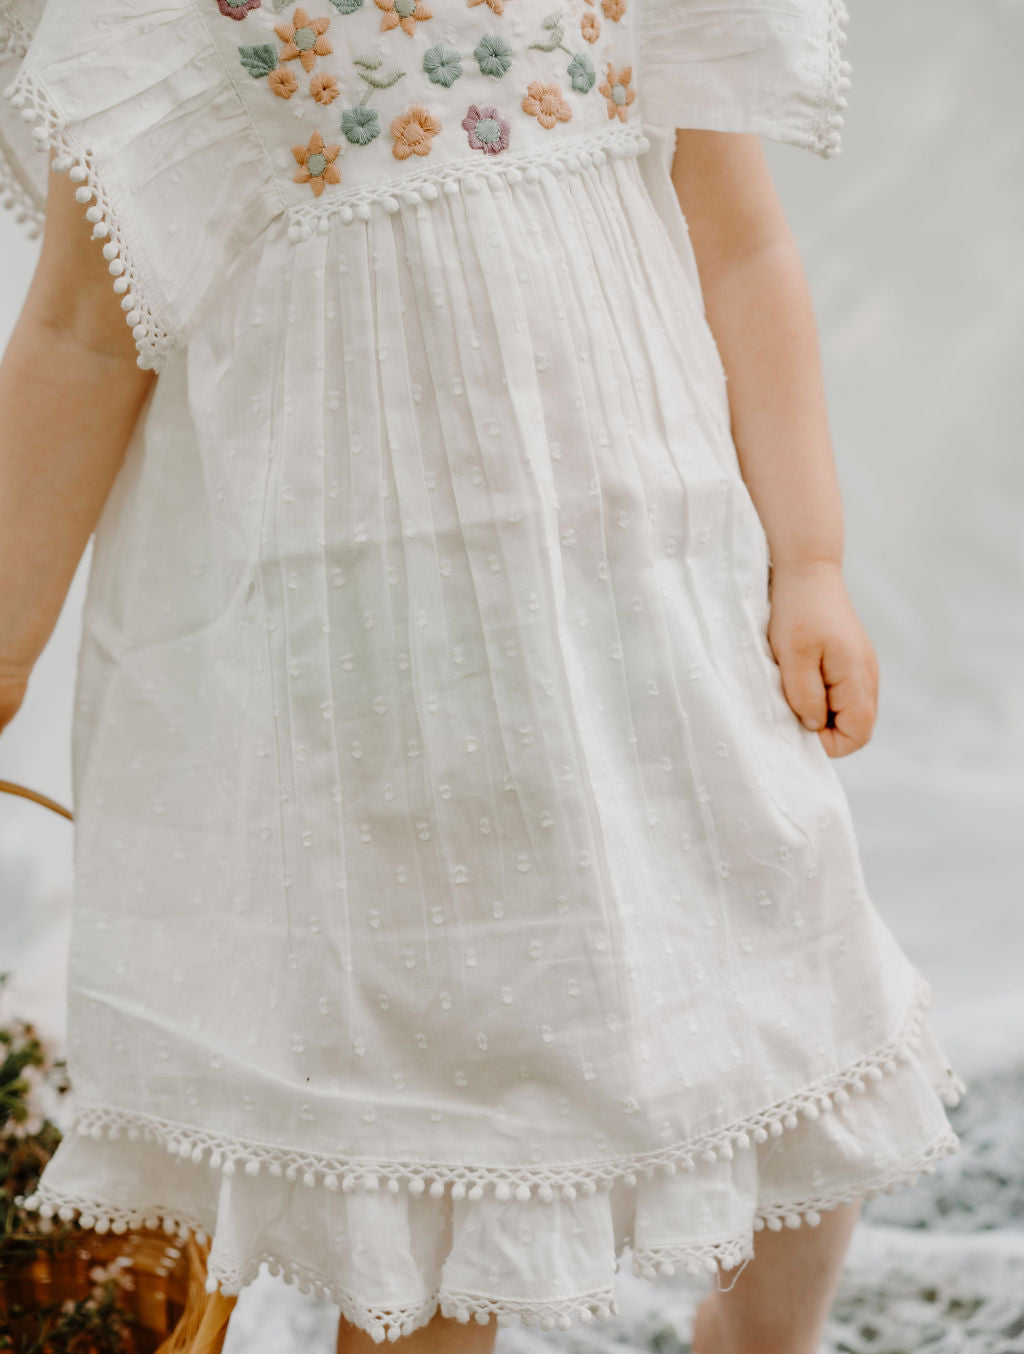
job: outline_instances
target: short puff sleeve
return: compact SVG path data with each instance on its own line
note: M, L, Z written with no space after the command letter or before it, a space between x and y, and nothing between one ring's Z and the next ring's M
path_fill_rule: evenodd
M0 159L0 194L35 235L43 224L49 168L69 174L105 258L136 344L139 366L160 371L170 354L183 344L207 297L240 247L260 233L282 205L268 186L267 166L237 94L192 0L0 0Z
M826 159L839 153L845 89L849 88L850 63L841 56L848 16L843 0L722 0L641 0L638 43L645 121L656 126L753 133L815 151Z

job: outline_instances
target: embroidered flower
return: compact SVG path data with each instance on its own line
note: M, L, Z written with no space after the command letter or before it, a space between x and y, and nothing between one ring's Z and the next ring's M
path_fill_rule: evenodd
M581 32L584 39L591 43L596 42L600 34L600 21L597 15L590 12L585 12L581 19Z
M449 87L463 74L459 50L441 43L439 43L427 49L423 58L423 68L432 83Z
M331 21L329 17L311 19L301 6L295 9L291 22L275 25L274 30L284 44L280 56L282 61L299 59L307 73L312 70L317 56L323 56L334 52L331 43L324 35Z
M376 138L380 131L378 115L376 110L364 105L360 104L344 110L341 123L342 132L351 144L366 145Z
M374 0L377 5L383 12L381 30L386 31L399 26L410 36L415 35L415 23L434 18L433 13L422 0Z
M536 117L542 126L549 129L555 125L556 121L567 122L572 118L572 110L566 101L558 84L533 81L528 86L528 92L522 101L521 106L525 112Z
M500 15L503 13L504 5L504 0L468 0L469 8L482 3L487 3L495 14Z
M486 34L482 37L473 52L481 73L497 77L503 76L510 67L512 56L512 50L509 44L502 36Z
M616 22L620 21L626 9L625 0L601 0L601 7L605 17Z
M315 101L323 105L329 105L339 96L340 91L336 77L329 74L320 73L313 77L310 83L310 91Z
M284 99L289 99L298 88L298 81L291 69L278 67L267 76L269 86L275 95Z
M432 147L432 139L441 129L441 122L425 108L417 105L393 120L390 129L394 142L393 153L397 159L405 159L413 153L422 156L428 155Z
M609 118L619 117L624 123L628 116L628 105L632 103L636 96L636 91L629 87L633 69L629 66L625 67L616 75L613 65L609 61L607 80L599 86L599 90L606 97Z
M572 87L576 92L587 93L593 86L596 80L596 72L590 59L586 54L580 53L572 56L567 69Z
M325 183L339 183L341 179L340 171L334 162L342 148L340 144L326 146L320 131L314 131L307 145L292 146L292 152L299 166L293 177L294 181L300 183L309 183L315 196L319 197L323 193Z
M482 108L475 104L471 104L461 124L467 132L469 144L472 148L480 150L487 154L497 154L508 148L510 140L510 125L508 120L502 117L494 106L487 105Z
M261 6L262 0L217 0L218 7L222 15L241 21L250 11Z

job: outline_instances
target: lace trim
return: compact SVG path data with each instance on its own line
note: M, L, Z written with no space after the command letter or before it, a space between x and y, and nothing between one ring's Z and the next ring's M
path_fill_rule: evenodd
M893 1194L902 1188L914 1186L921 1175L934 1173L939 1162L959 1150L962 1140L948 1127L928 1144L917 1158L892 1169L876 1179L874 1185L840 1194L821 1194L795 1203L762 1205L756 1208L753 1220L753 1232L765 1230L781 1231L784 1227L819 1226L823 1212L860 1199L869 1200L882 1193ZM654 1278L659 1274L672 1276L680 1266L695 1275L705 1271L715 1274L720 1262L723 1269L731 1269L754 1256L750 1233L741 1233L717 1242L642 1247L634 1250L632 1270L637 1277Z
M443 1288L414 1304L383 1307L361 1303L349 1292L318 1273L264 1250L235 1268L219 1265L211 1253L205 1290L234 1296L255 1279L263 1263L271 1274L299 1287L301 1292L334 1302L348 1321L369 1333L375 1342L393 1341L427 1324L438 1309L445 1318L486 1324L493 1315L500 1327L514 1324L564 1330L617 1315L619 1310L613 1286L552 1300L496 1299L475 1292ZM195 1219L166 1208L113 1208L93 1200L42 1189L48 1198L40 1204L38 1195L14 1200L20 1207L37 1208L45 1223L55 1215L69 1222L78 1214L80 1226L118 1233L144 1226L186 1239L191 1231L202 1245L209 1234ZM795 1205L766 1205L755 1210L753 1231L820 1224L821 1213L841 1204L914 1185L921 1174L933 1174L938 1161L956 1151L961 1141L948 1129L931 1142L917 1159L878 1178L875 1184L859 1191L817 1196ZM633 1252L633 1274L645 1278L674 1275L680 1266L695 1274L735 1268L755 1255L752 1231L721 1241L638 1248ZM619 1252L632 1242L626 1237L619 1246Z
M29 239L37 239L42 233L45 213L43 207L22 180L12 160L0 152L0 203L5 209L12 210L18 223L26 225ZM11 8L0 10L0 60L7 58L22 59L27 51L32 35L26 25Z
M124 229L100 176L93 151L77 146L55 104L38 79L22 65L15 81L2 92L26 121L35 124L32 134L40 151L55 150L57 154L50 167L57 172L67 172L77 187L75 197L83 204L92 202L85 214L93 225L92 238L104 240L103 253L113 278L113 290L120 295L126 321L131 327L138 352L137 363L141 368L159 371L176 344L158 320L144 294L136 269L127 249Z
M464 1290L444 1290L439 1299L441 1315L465 1323L472 1317L480 1324L486 1324L493 1314L501 1327L515 1324L538 1326L546 1330L557 1329L570 1330L575 1320L586 1325L594 1320L604 1321L620 1312L612 1286L560 1299L534 1302L526 1299L494 1299Z
M864 1094L869 1084L897 1071L898 1061L912 1062L931 995L927 981L918 973L910 1006L895 1032L870 1053L770 1107L672 1146L632 1156L586 1161L507 1165L464 1165L324 1154L220 1134L155 1116L103 1106L77 1105L70 1126L82 1136L119 1138L123 1132L131 1142L141 1139L162 1145L170 1154L202 1162L230 1177L239 1169L255 1177L265 1168L270 1176L341 1191L386 1189L393 1194L405 1187L413 1194L441 1197L450 1185L452 1198L479 1200L490 1187L498 1201L563 1198L609 1189L620 1179L629 1187L661 1170L668 1175L696 1169L698 1161L730 1160L735 1152L797 1127L800 1113L809 1121L849 1103L852 1094ZM967 1088L949 1067L947 1077L934 1088L946 1105L955 1106Z
M648 137L639 128L623 126L605 134L581 133L560 142L557 147L528 147L519 151L506 151L499 156L477 157L456 167L450 164L422 170L402 178L330 195L329 199L289 207L289 240L296 242L309 238L315 231L326 232L330 215L335 215L345 222L369 219L374 206L389 213L397 212L403 202L409 205L436 200L442 191L452 195L477 189L486 183L500 189L506 183L537 182L541 166L557 173L576 171L605 163L609 156L619 158L638 154L650 148Z
M816 138L823 158L833 158L841 152L841 129L845 122L840 110L847 107L848 101L841 91L850 88L851 63L841 56L841 49L848 41L847 27L849 16L844 0L828 0L827 29L827 68L822 100L822 114Z
M0 58L11 57L18 59L23 58L31 41L32 34L29 28L11 6L0 7Z

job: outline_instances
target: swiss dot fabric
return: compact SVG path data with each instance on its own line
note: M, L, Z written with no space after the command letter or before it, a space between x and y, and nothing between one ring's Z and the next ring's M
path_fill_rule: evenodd
M86 158L40 83L25 82L28 105L96 193L94 220L113 223L112 261L129 260L128 306L149 302L161 370L97 528L77 674L73 752L76 870L68 1020L75 1117L31 1204L115 1230L148 1222L211 1236L210 1283L236 1293L263 1264L331 1298L377 1339L409 1333L437 1311L563 1326L615 1313L614 1268L627 1243L643 1275L741 1264L758 1229L810 1222L841 1199L911 1181L959 1146L943 1109L964 1090L922 1018L931 993L868 897L847 802L825 750L789 709L766 637L768 546L731 441L726 386L657 128L612 152L596 125L572 158L555 159L540 131L517 173L474 174L447 160L436 191L358 197L366 211L276 209L264 186L203 197L193 168L220 142L228 177L277 173L232 82L270 78L269 56L228 79L189 61L138 104L165 151L149 170L180 190L174 220L191 237L202 285L180 288L185 252L133 247L131 206L103 181L103 128L128 125L136 105L105 114ZM179 54L210 24L241 29L260 9L213 0L172 24ZM453 7L440 36L459 51L503 15L494 5ZM225 121L206 118L174 144L163 119L173 89ZM359 14L311 4L307 16L376 23L386 4ZM632 23L643 4L606 0L605 25ZM506 0L523 25L542 17L537 6ZM285 98L268 93L270 113L296 121ZM396 21L376 41L416 42ZM562 6L565 23L582 24L583 1ZM152 54L155 13L137 19Z

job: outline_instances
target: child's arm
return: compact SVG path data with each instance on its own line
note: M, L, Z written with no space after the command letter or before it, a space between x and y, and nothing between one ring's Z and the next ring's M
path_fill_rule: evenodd
M24 305L0 364L0 730L11 720L22 702L31 670L57 622L68 589L119 468L136 418L156 376L137 366L135 344L105 259L67 174L50 173L45 229L39 258Z
M825 394L812 304L802 262L780 204L757 135L680 129L671 173L698 264L707 317L727 374L732 430L743 475L766 532L771 558L771 611L767 638L780 669L785 699L808 727L817 729L830 757L852 752L869 740L877 712L878 666L873 647L850 602L841 573L844 539L841 501L828 428Z

